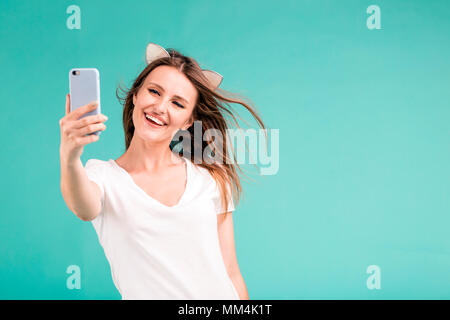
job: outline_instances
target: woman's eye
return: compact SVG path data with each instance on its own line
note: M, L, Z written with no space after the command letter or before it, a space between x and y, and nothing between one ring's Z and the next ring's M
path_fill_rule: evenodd
M157 90L153 89L149 89L148 88L149 92L158 94L159 96L159 92ZM177 102L174 102L174 104L175 104L182 108L186 108L185 107Z
M179 107L183 108L185 107L177 102L175 102L173 103L179 106Z

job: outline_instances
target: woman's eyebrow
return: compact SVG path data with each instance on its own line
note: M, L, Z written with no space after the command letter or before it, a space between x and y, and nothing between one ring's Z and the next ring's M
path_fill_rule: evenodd
M161 91L165 91L163 87L158 84L153 82L149 82L148 84L150 85L150 84L155 86L159 88ZM174 99L175 98L185 101L187 103L189 103L186 99L180 96L176 95L174 95Z

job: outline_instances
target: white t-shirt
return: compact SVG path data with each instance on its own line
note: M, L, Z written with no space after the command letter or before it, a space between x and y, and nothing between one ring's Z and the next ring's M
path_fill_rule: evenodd
M101 212L92 222L111 268L113 281L123 299L203 299L208 300L231 299L239 299L238 294L226 270L219 243L217 227L217 215L224 212L221 206L218 185L206 169L197 166L188 159L184 158L187 169L187 183L185 191L177 205L169 207L154 199L136 184L130 175L112 159L105 161L94 159L88 160L85 167L88 178L96 183L101 190L102 208ZM228 212L234 210L233 200L230 199Z

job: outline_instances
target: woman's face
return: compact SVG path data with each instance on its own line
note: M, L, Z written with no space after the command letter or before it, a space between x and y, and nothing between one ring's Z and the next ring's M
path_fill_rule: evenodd
M150 72L137 94L133 96L134 109L133 112L133 121L135 128L135 133L144 140L161 141L171 141L173 137L179 129L185 130L191 126L193 121L191 117L197 98L198 94L196 89L186 76L173 67L164 65L157 67ZM164 125L157 125L150 120L146 119L146 115L154 117L161 121Z

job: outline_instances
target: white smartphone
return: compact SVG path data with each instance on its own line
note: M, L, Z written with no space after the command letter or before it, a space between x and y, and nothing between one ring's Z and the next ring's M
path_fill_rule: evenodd
M87 116L99 114L101 113L100 98L100 90L99 71L95 68L74 68L69 71L70 100L70 112L93 101L97 100L99 103L96 109L86 113L81 116L80 119ZM101 134L101 131L97 131L89 134L90 135L94 134L97 135Z

